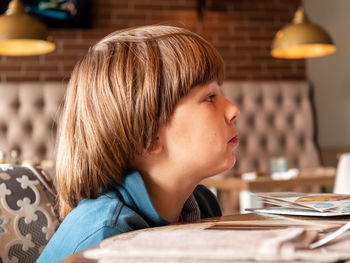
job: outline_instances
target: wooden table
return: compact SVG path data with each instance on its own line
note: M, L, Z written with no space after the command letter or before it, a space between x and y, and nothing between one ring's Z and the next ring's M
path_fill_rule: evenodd
M195 231L205 231L208 227L215 230L227 231L225 232L215 231L211 233L218 233L228 235L235 235L244 233L245 236L253 235L259 233L259 229L266 231L261 233L271 233L277 229L281 228L290 231L298 229L307 229L313 232L306 233L314 233L317 231L325 230L340 226L350 221L350 217L336 218L325 218L305 217L287 216L267 215L251 213L249 214L237 214L216 218L210 218L197 222L185 224L176 224L163 227L145 229L122 234L105 240L99 244L93 246L78 252L68 257L61 262L66 263L86 263L99 262L95 258L94 260L84 257L92 252L98 251L102 252L100 257L105 257L103 262L124 262L119 256L123 250L115 255L116 261L106 255L104 249L110 245L115 245L119 242L127 242L138 235L151 232L156 233L154 242L147 243L147 248L157 247L158 237L165 234L173 234L179 231L188 231L186 238L195 238ZM194 260L183 255L189 255L196 249L196 245L190 246L183 247L179 254L173 253L172 247L169 247L169 254L165 257L149 258L149 253L147 259L145 253L145 258L137 254L138 247L133 247L137 256L124 258L125 262L205 262L234 262L230 260L224 260L220 253L215 253L219 257L214 259L210 253L212 258L208 259L208 253ZM298 250L293 261L297 258L303 262L310 262L306 259L311 259L322 254L319 250ZM350 259L350 252L347 245L346 250L339 254L339 249L335 253L330 249L331 254L328 255L329 262L333 262L339 259L339 255L343 258L345 257ZM217 240L218 248L221 251L228 251L226 245ZM248 240L248 244L242 245L248 249L251 245ZM164 250L160 250L159 253L164 255ZM161 244L162 249L168 245ZM203 240L204 245L209 240ZM182 257L180 261L176 256ZM238 230L240 232L230 232ZM215 251L211 248L214 253Z
M273 180L269 175L258 175L255 180L243 180L243 179L231 176L227 173L224 177L220 177L208 178L200 182L208 187L213 187L222 190L234 190L238 191L247 190L253 192L262 191L260 192L274 191L276 188L280 191L290 191L290 189L302 187L323 187L328 189L332 189L334 184L335 178L335 170L331 168L321 168L317 169L311 169L303 171L296 177L286 180L281 179L277 180Z

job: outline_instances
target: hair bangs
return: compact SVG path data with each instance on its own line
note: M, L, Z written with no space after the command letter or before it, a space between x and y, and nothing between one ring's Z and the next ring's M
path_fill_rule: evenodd
M176 31L171 34L163 35L161 39L157 39L157 43L159 47L161 56L159 59L162 63L162 78L160 90L162 101L160 101L160 109L159 120L163 123L167 123L171 114L179 100L188 94L194 86L207 84L213 81L217 81L220 86L223 82L225 76L223 59L216 49L208 42L201 37L189 31L182 29L180 32Z
M188 82L190 88L193 88L194 86L206 84L212 81L217 81L220 86L223 81L225 76L223 59L216 49L213 46L203 39L199 39L198 37L193 37L187 46L188 50L185 51L186 56L184 56L185 61L182 61L181 67L184 67L187 74L184 74L184 76L190 79L184 82Z

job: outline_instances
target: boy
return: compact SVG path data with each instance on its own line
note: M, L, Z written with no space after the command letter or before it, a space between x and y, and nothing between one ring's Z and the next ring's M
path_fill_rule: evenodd
M206 187L197 184L202 180L231 168L235 162L234 148L238 145L237 132L233 123L239 114L238 108L223 97L219 88L224 76L223 60L213 46L199 36L187 30L175 27L158 25L143 27L114 32L92 47L87 54L75 67L68 86L64 112L61 121L57 160L57 179L59 190L59 213L63 221L37 262L56 262L77 251L113 235L143 228L161 226L180 221L191 221L222 214L216 199Z

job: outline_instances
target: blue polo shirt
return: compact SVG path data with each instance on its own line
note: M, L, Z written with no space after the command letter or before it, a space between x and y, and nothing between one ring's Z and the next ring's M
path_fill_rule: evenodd
M60 226L47 245L37 261L39 263L51 263L58 262L64 258L82 249L94 244L98 243L107 238L115 235L139 229L168 225L170 222L159 215L153 206L144 184L142 178L138 172L132 172L126 175L122 185L113 187L106 193L95 199L85 199L80 202L78 206L69 213L63 221ZM198 205L201 219L202 218L221 216L221 210L216 198L204 185L198 185L192 195Z

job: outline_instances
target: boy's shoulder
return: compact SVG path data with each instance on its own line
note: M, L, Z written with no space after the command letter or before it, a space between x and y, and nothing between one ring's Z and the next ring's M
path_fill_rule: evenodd
M102 195L95 199L88 199L82 200L76 208L67 216L63 222L67 221L71 221L75 224L82 224L84 230L90 232L94 229L99 229L103 227L110 228L114 228L121 232L135 230L125 225L129 222L124 219L128 218L132 218L137 221L144 226L145 221L143 219L138 213L129 207L124 201L121 195L116 191L112 190ZM88 225L91 227L86 227Z
M113 190L102 195L96 199L86 199L81 201L78 206L67 215L54 235L51 239L40 257L38 262L57 262L67 256L91 245L98 243L107 238L118 234L127 232L141 228L149 227L146 221L135 211L125 205L120 195Z

